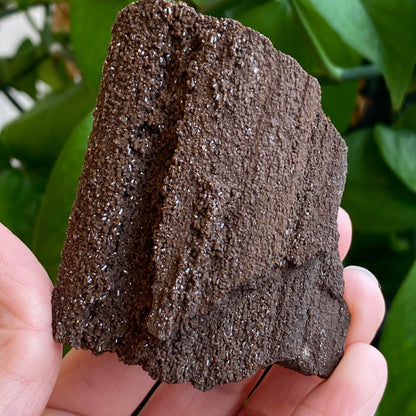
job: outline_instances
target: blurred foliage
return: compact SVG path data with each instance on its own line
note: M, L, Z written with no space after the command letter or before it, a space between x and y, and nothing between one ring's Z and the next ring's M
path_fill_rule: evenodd
M416 78L415 71L416 49L416 0L194 0L188 2L199 11L217 16L234 18L266 35L278 49L295 57L306 70L318 78L321 84L323 108L345 138L349 148L349 171L342 205L350 212L354 228L354 240L346 263L360 264L371 269L377 274L390 309L379 345L387 357L391 374L386 393L378 411L379 415L415 415L416 411L413 389L416 384L416 267L414 263L416 251ZM0 135L0 221L10 228L34 250L54 281L60 260L59 256L92 122L91 115L99 85L102 67L111 33L111 26L118 11L130 2L123 0L71 0L70 4L43 0L1 0L0 5L0 20L15 14L22 14L39 34L39 42L23 39L13 56L0 57L0 92L21 111L21 115L2 128ZM24 113L15 94L16 90L23 92L34 99L34 106ZM33 7L42 7L44 12L43 24L37 28L29 13Z
M416 343L416 305L414 296L416 291L416 261L410 270L406 279L396 295L384 327L383 336L380 343L380 347L384 353L389 364L389 387L380 408L380 414L385 415L416 415L416 397L414 393L414 389L416 385L416 361L415 357Z

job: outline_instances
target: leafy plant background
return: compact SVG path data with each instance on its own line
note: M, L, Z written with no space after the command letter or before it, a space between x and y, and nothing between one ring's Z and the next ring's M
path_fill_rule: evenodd
M416 407L416 253L416 0L196 0L187 2L201 12L236 19L269 37L277 48L295 57L306 70L318 78L322 87L322 105L349 145L349 171L342 205L351 214L354 230L353 245L345 264L359 264L371 269L379 278L388 306L388 314L384 327L375 341L387 358L389 369L388 387L378 411L379 415L416 415ZM38 0L0 1L0 20L15 13L25 13L33 7L43 7L45 15L44 26L36 28L42 38L39 44L25 38L12 57L0 57L0 91L18 107L12 90L24 91L36 101L33 107L2 128L0 135L0 220L28 244L46 268L53 281L56 277L67 221L75 194L92 120L92 111L99 86L102 66L111 35L110 30L118 10L128 4L129 0L71 0L67 3ZM48 94L39 93L39 80L48 85Z

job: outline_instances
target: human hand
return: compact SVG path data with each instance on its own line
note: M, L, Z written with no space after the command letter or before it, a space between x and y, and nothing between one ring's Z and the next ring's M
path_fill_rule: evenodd
M61 347L53 341L51 330L51 284L46 273L33 255L13 234L0 224L0 414L7 416L47 416L96 415L129 416L155 383L139 366L127 366L119 362L115 354L105 354L97 358L89 352L72 350L61 361ZM306 376L275 365L243 406L244 401L261 376L262 371L238 383L230 383L203 393L186 384L171 385L161 384L141 411L139 416L170 415L262 416L271 415L314 416L373 415L380 400L387 380L387 370L384 358L377 350L369 345L384 316L384 301L376 280L360 268L347 268L344 273L345 285L345 298L351 314L351 323L347 337L345 355L328 381L312 376ZM341 257L345 256L351 240L351 225L347 214L341 209L339 219Z

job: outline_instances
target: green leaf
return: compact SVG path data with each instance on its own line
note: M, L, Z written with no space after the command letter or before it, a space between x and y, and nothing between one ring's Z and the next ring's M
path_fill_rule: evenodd
M394 127L401 129L406 129L416 131L416 104L412 104L414 105L409 106L401 115L400 117L394 125Z
M0 135L0 140L8 150L10 155L30 166L39 166L52 165L74 127L93 107L95 99L94 93L84 83L80 83L63 92L51 94L41 101L38 101L32 109L24 113L18 118L4 127Z
M116 17L118 11L129 4L130 0L71 0L71 7L70 21L71 27L71 36L75 53L77 57L81 71L93 88L98 91L100 83L103 64L107 53L107 49L111 39L111 29Z
M70 87L73 82L67 71L65 67L65 62L61 59L57 59L50 57L42 61L42 62L38 67L37 71L39 79L43 81L49 85L54 91L62 91Z
M29 73L10 83L10 85L16 89L27 93L32 99L36 99L37 95L36 84L37 79L35 70L34 71L29 72Z
M33 182L33 178L26 173L12 168L0 170L0 221L17 235L21 239L30 246L32 240L34 223L39 208L41 197L41 192Z
M293 9L287 0L271 2L257 6L247 11L237 13L235 18L243 24L252 28L258 31L270 39L275 47L279 50L294 57L302 66L306 71L311 72L317 68L320 64L312 50L299 24Z
M14 57L9 59L10 64L9 69L9 77L14 78L19 75L26 72L32 68L46 53L43 47L35 45L29 38L25 38L20 44Z
M15 55L11 58L0 58L0 84L12 86L16 89L23 91L29 94L32 98L36 98L36 90L35 86L36 76L36 67L46 56L46 51L43 45L34 45L30 39L24 39L20 45Z
M190 0L192 1L187 1L188 4L199 6L203 6L207 5L209 6L213 6L219 3L221 3L221 0Z
M375 138L382 156L387 164L392 170L411 191L416 192L416 132L408 130L398 130L382 125L378 125L375 129Z
M307 34L320 60L321 60L330 76L338 80L342 79L342 67L354 67L360 63L360 58L358 54L350 48L338 33L323 17L309 1L304 2L296 0L292 0L291 2L300 22Z
M416 242L414 232L412 229L404 231L384 234L380 233L359 232L355 227L354 232L353 242L347 256L347 264L358 264L372 271L377 277L383 289L383 293L387 301L391 301L395 295L415 259L413 248Z
M379 407L380 416L389 416L393 415L412 416L416 414L416 398L414 391L416 384L416 305L415 301L416 295L416 261L412 267L406 279L394 299L385 324L379 346L381 351L386 357L389 369L389 379L384 397Z
M321 86L322 92L322 107L325 113L331 120L339 132L343 133L346 130L350 123L355 106L356 97L358 86L358 81L347 81L339 84L325 84Z
M7 150L2 143L1 141L0 144L0 173L3 168L8 168L10 167L10 163L9 162L10 158Z
M25 9L31 6L36 6L40 4L44 4L51 3L51 1L49 0L18 0L17 3L18 3L20 8L23 9ZM55 3L67 2L69 0L54 0L54 4Z
M77 126L66 143L51 173L46 189L36 224L34 236L33 250L53 280L56 278L60 259L60 255L65 236L68 220L75 197L80 173L83 164L85 151L87 146L88 138L92 125L92 115L90 114Z
M265 3L269 3L274 0L221 0L214 2L213 6L201 8L205 14L212 15L218 17L234 18L235 19L238 14L257 6L260 6Z
M416 26L413 21L416 14L416 2L412 0L403 0L399 2L390 0L292 0L302 9L306 9L312 6L341 37L348 45L380 68L384 74L391 93L392 100L395 107L399 107L401 103L413 69L416 57L416 50L413 43L416 38Z
M348 169L347 180L342 205L350 214L354 227L358 230L370 232L387 232L407 229L416 225L416 197L391 171L384 163L378 151L371 129L364 129L354 132L345 138L349 148L348 157Z

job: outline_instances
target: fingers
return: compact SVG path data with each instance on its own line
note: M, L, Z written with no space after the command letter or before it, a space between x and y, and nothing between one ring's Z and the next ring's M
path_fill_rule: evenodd
M131 414L144 398L155 382L138 366L128 366L120 362L115 354L107 353L96 358L90 351L72 350L64 358L57 382L48 404L48 415L61 415L57 410L77 414L111 416L123 416Z
M250 392L254 387L260 377L262 372L260 371L253 376L238 383L230 383L213 389L207 392L202 392L194 388L189 384L180 384L174 385L162 384L151 397L149 401L140 414L140 416L166 415L175 416L191 415L206 416L216 415L221 416L228 416L235 415Z
M350 218L347 212L340 207L338 214L338 230L340 235L339 242L339 246L338 244L341 259L344 259L348 251L351 244L352 236L352 227Z
M119 362L115 354L105 354L97 358L87 351L77 351L71 350L65 358L54 390L48 405L47 416L60 415L62 411L69 413L96 414L114 416L131 414L144 398L155 382L139 366L127 366ZM162 384L156 391L140 414L140 416L160 414L178 415L195 414L199 416L216 414L221 415L234 415L260 377L260 373L240 383L232 383L204 393L195 389L190 384L182 384L172 385Z
M373 275L368 271L360 267L354 266L349 266L344 271L345 290L344 295L351 317L350 327L347 336L346 345L359 342L371 342L383 320L385 312L385 304L383 296L377 281Z
M51 297L52 285L46 273L31 252L21 241L0 223L0 398L0 414L33 415L38 415L45 406L50 394L58 372L61 358L61 347L53 341L51 327Z
M266 377L260 385L254 392L239 412L237 416L256 416L260 415L265 416L284 416L291 415L299 402L314 388L323 381L319 377L313 376L305 376L293 370L284 368L278 365L274 365L270 370Z
M369 416L374 414L384 391L387 379L387 367L385 359L380 352L370 345L358 342L347 347L343 358L331 377L326 381L318 386L307 395L294 412L292 416L306 416L315 415L330 416L335 415L342 416L346 415L363 416Z

